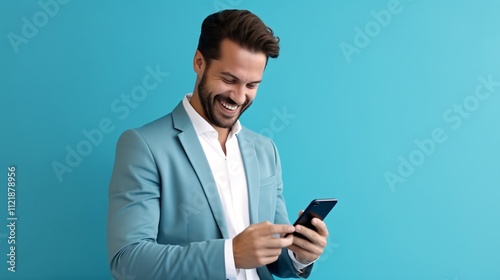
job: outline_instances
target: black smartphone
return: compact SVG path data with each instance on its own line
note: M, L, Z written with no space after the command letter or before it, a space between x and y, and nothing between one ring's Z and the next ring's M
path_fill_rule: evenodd
M301 225L316 231L316 229L311 222L314 217L318 218L323 221L324 219L335 205L338 203L337 199L333 198L327 198L325 199L314 199L308 206L304 211L298 218L293 225ZM301 234L294 232L293 235L301 238L308 239ZM289 235L286 233L285 237Z

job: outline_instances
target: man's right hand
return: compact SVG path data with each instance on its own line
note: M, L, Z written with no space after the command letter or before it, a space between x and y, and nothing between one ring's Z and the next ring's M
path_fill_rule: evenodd
M293 226L284 224L278 225L271 224L271 223L267 221L257 224L251 225L233 239L233 250L235 265L236 269L250 269L269 264L277 260L281 253L283 248L289 246L293 243L293 235L290 235L283 239L284 234L289 233L293 233L295 230Z

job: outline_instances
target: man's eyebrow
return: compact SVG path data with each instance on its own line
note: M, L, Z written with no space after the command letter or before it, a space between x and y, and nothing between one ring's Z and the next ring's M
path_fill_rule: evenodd
M241 80L236 76L234 75L229 72L221 72L220 74L231 77L233 80L234 78L234 80L239 82ZM250 84L259 83L263 81L261 80L257 80L259 81L254 81L248 83Z

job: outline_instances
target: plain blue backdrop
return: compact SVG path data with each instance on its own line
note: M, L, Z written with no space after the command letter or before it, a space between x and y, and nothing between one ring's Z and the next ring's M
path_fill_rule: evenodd
M318 197L338 197L339 203L326 220L330 230L329 244L316 266L310 279L500 280L500 66L500 2L492 0L472 1L377 0L369 1L251 1L247 0L171 1L14 1L0 0L0 130L0 256L0 279L111 279L107 259L105 235L108 187L117 138L125 129L140 126L169 112L195 84L192 62L202 20L210 13L227 8L249 9L261 17L281 39L281 57L269 62L254 105L242 117L242 124L275 140L281 155L287 205L291 219L312 199ZM8 271L9 237L7 202L7 167L16 166L16 273ZM154 89L141 91L142 80L152 69L162 72Z

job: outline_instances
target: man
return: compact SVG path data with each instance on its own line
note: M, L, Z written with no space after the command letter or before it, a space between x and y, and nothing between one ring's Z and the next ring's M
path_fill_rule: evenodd
M116 277L125 276L136 279L273 279L272 274L282 277L308 277L314 262L323 252L328 234L326 226L320 219L313 219L317 232L301 226L293 227L289 222L284 201L280 161L276 148L271 140L241 127L238 118L252 103L269 57L276 58L279 54L279 40L259 18L246 10L225 10L207 17L203 22L198 48L194 56L193 67L197 77L193 94L189 95L169 114L140 128L124 132L118 141L115 164L109 191L108 236L108 249L111 269ZM284 235L295 231L303 234L307 239Z

